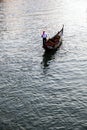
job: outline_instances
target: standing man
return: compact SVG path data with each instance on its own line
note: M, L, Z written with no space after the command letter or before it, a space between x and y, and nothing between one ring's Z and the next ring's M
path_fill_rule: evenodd
M46 41L47 35L44 30L41 36L43 39L43 45L45 45Z

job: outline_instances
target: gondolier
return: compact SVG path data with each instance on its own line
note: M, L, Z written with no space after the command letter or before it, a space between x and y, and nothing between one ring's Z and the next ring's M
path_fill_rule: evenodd
M43 38L43 45L45 45L46 41L47 35L45 31L42 32L44 33L40 36Z

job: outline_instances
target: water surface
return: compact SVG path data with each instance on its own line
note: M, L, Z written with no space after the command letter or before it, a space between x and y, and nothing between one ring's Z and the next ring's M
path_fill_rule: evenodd
M87 29L87 1L85 0L45 0L45 3L41 0L35 1L37 0L25 0L27 1L19 0L1 0L0 3L0 130L87 130ZM60 29L64 23L64 32L63 43L59 50L53 54L45 53L42 47L42 43L41 34L44 29L48 33L48 38L52 36Z

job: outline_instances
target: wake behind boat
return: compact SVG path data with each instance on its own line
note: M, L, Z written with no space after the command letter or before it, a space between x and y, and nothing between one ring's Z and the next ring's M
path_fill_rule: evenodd
M43 47L46 51L51 50L56 50L60 47L62 43L62 39L64 27L64 24L62 28L59 32L58 30L58 33L56 35L49 39L44 42L44 39L43 42Z

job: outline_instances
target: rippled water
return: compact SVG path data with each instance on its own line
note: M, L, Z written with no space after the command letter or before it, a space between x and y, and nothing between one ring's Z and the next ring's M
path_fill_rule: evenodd
M38 0L24 0L0 0L0 130L87 130L87 0L44 0L46 1ZM42 47L42 43L41 34L45 29L49 37L53 36L60 29L64 23L64 32L63 43L59 50L53 54L45 53Z

